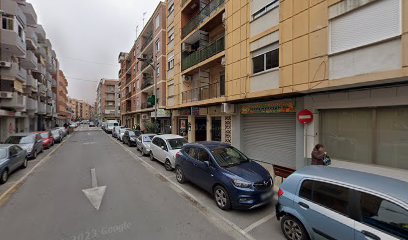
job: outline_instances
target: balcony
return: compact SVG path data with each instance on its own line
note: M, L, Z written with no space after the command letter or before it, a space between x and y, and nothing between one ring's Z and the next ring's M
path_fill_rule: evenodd
M26 69L33 70L31 69L36 69L38 60L34 53L32 51L28 50L26 51L26 55L24 59L23 58L20 65Z
M37 101L37 104L38 114L46 114L46 104L40 101Z
M6 95L8 95L7 98L1 98L0 103L0 107L3 108L8 108L15 109L19 111L24 110L26 105L26 97L17 93L18 92L11 92Z
M31 3L25 2L25 4L21 6L23 12L26 17L26 23L29 25L33 25L37 24L37 16L35 11Z
M223 5L225 0L213 0L210 2L203 8L201 10L197 15L190 19L186 25L182 28L182 38L184 38L201 24L204 22Z
M42 26L43 25L38 25L40 24L36 25L35 31L38 39L38 43L44 43L46 38L46 34Z
M1 49L2 53L7 53L11 55L13 55L17 57L22 57L25 55L26 51L26 45L24 40L20 38L17 32L11 30L1 29L0 30L1 34L0 32L1 39L0 40Z
M53 96L53 92L52 91L48 89L47 92L47 97L52 98Z
M23 68L19 68L17 72L17 76L16 76L19 81L25 84L26 83L27 75L27 70L26 70Z
M28 26L26 29L26 46L28 50L36 50L38 46L38 38L35 32L35 28Z
M46 113L49 117L50 116L53 114L53 106L52 105L48 105L47 103L46 108Z
M13 62L11 62L11 66L9 67L0 67L0 77L4 78L8 78L8 79L16 77L18 72L18 64Z
M132 94L133 93L130 92L126 93L126 98L130 98Z
M32 71L35 72L42 74L44 77L46 73L46 71L45 67L41 64L38 64L36 69Z
M39 88L38 86L39 90L39 92L43 95L45 95L47 91L47 86L43 84L39 84Z
M144 78L143 77L143 82L141 86L141 90L144 90L148 88L154 84L154 82L153 78L150 77L146 78L148 77Z
M153 108L153 105L149 102L143 102L141 105L141 109L144 109Z
M182 58L182 68L181 66L182 71L183 71L199 63L204 61L217 54L225 50L225 38L224 36L210 44L204 48L200 50L194 52L187 56Z
M26 110L28 111L32 111L37 112L38 109L37 100L31 98L27 98L26 106Z
M143 52L146 47L152 42L153 38L153 33L152 33L146 37L144 37L144 41L141 47L141 52Z
M218 83L215 83L200 87L191 89L186 91L182 92L182 103L188 103L200 101L210 99L218 98L222 96L221 91L222 93L220 82L216 82Z

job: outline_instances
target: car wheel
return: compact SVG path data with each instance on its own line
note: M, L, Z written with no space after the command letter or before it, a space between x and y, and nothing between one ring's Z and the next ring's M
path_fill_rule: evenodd
M5 169L1 174L0 180L0 184L3 184L7 182L9 175L8 169Z
M152 152L150 152L150 160L152 161L156 160L155 159Z
M27 158L25 158L22 165L21 166L22 170L23 169L27 168L28 163Z
M214 199L218 207L223 210L229 210L230 208L230 200L229 195L226 189L219 185L214 188Z
M186 179L183 172L182 168L180 166L176 166L176 180L180 183L182 184L186 182Z
M172 171L173 170L170 160L166 159L165 163L164 164L166 170L168 171Z
M303 225L300 221L295 218L291 216L285 215L281 220L281 228L283 233L288 240L308 240L309 238L307 233Z

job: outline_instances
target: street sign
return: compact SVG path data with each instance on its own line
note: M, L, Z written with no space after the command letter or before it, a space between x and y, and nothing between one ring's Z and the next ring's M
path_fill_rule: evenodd
M304 124L308 124L312 122L313 120L313 113L310 111L306 109L304 110L303 110L298 113L298 118L297 116L299 123Z

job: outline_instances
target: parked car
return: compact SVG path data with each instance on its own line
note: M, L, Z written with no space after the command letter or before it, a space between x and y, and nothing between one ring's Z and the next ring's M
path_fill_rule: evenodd
M118 121L114 120L108 120L107 123L105 130L108 133L113 133L113 129L115 126L119 126L119 125Z
M278 193L278 203L276 207L276 216L281 222L281 229L287 239L318 239L322 238L329 239L408 239L408 190L408 182L377 175L339 168L318 166L310 166L301 169L292 174L282 184Z
M5 144L16 144L27 151L27 158L31 159L35 159L39 153L43 152L43 143L42 138L40 134L32 133L19 133L10 136L6 139Z
M159 135L155 136L152 140L152 144L150 144L150 160L157 160L165 164L164 165L166 170L171 171L175 166L175 161L176 153L179 152L183 145L187 143L187 140L181 136L177 135L169 134Z
M54 142L57 143L61 143L62 141L62 131L59 129L55 129L51 130L52 137L54 138Z
M136 146L138 150L143 154L141 155L148 155L150 152L150 148L152 140L155 135L156 134L141 134L136 140Z
M66 128L64 127L59 127L56 129L60 129L62 134L62 136L63 138L67 136L68 134L68 132Z
M123 143L126 144L131 147L132 146L136 146L136 140L141 134L141 132L137 130L136 131L128 130L127 132L126 130L123 136Z
M120 128L119 130L118 139L121 141L123 141L123 138L125 131L131 131L131 129L129 128Z
M26 168L27 166L27 151L23 149L19 146L14 144L1 144L0 147L0 184L7 182L9 175L16 170L20 168Z
M117 138L119 138L120 130L121 129L125 127L123 126L115 126L113 129L112 133L112 137L119 139Z
M89 121L89 127L95 127L95 123L91 121L90 123Z
M100 125L102 130L106 131L107 122L106 124L106 122L102 122L101 125Z
M215 201L218 207L224 210L232 208L239 209L252 209L271 202L273 195L273 180L269 172L259 164L249 158L229 144L217 142L201 142L197 143L184 145L176 158L176 178L178 182L182 183L190 181L213 195Z
M54 145L54 139L52 135L51 131L44 131L40 132L35 132L39 134L40 134L43 141L43 148L46 149L52 148L50 147Z

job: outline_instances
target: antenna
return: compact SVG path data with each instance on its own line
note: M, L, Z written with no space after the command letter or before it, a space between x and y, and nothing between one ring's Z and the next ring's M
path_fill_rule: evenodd
M145 16L147 13L148 12L143 12L143 25L142 26L144 27Z

